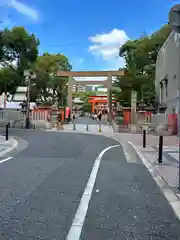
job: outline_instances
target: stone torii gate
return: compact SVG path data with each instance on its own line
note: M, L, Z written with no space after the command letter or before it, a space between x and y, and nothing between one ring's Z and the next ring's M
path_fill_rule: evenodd
M68 85L68 106L70 109L71 112L72 110L72 95L73 85L103 85L107 88L108 92L108 104L109 112L113 111L112 110L112 90L111 92L112 86L112 77L115 76L123 76L124 74L124 70L119 70L117 71L74 71L70 72L66 71L58 71L57 74L58 77L67 77L69 78ZM72 77L106 77L107 79L103 81L77 81Z

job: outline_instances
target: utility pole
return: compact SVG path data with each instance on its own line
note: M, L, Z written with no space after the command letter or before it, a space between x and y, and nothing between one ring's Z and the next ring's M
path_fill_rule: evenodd
M180 64L180 4L176 4L178 5L173 6L170 11L169 14L169 23L173 31L177 34L178 38L178 56L177 67L178 71L177 72L178 90L178 99L177 103L179 103L178 106L178 127L179 145L179 182L178 187L180 191L180 66L179 68Z
M26 77L27 81L27 84L28 82L27 87L27 102L26 117L26 121L25 128L28 129L30 128L30 121L29 117L30 109L30 92L31 82L31 78L32 77L28 76Z
M31 80L36 78L36 75L32 72L27 70L27 71L24 72L24 74L27 84L27 102L26 115L25 128L28 129L30 128L30 119L29 115L30 111L30 94L31 84Z

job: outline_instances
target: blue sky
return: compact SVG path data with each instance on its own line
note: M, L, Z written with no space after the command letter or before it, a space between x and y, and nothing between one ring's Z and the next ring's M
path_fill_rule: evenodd
M169 9L179 1L160 0L151 0L147 1L139 0L110 0L85 0L87 1L79 0L74 1L50 0L0 0L0 12L1 28L5 26L10 27L17 25L23 26L29 31L35 33L40 40L40 53L46 51L54 53L60 53L64 54L69 58L74 70L112 70L123 66L124 62L118 55L119 46L129 39L134 39L144 32L151 33L159 28L167 21Z

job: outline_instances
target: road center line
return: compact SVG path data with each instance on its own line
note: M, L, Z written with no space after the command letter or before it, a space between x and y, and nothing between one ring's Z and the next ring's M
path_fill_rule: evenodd
M0 163L2 163L10 160L14 158L12 157L7 157L7 158L0 160Z
M114 146L110 146L101 151L95 161L89 178L83 194L79 205L74 218L70 229L68 234L66 238L66 240L79 240L81 234L85 219L89 205L90 200L92 195L92 193L96 179L100 165L103 155L109 150L116 147L118 147L121 145L112 145Z

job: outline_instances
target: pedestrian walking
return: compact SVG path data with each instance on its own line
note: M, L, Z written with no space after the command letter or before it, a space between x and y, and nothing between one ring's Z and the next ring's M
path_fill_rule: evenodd
M102 111L99 111L97 117L100 122L102 118Z
M57 117L57 130L63 130L62 116L62 115L60 112Z
M102 111L99 111L97 116L99 123L99 132L101 132L101 123L102 115Z

